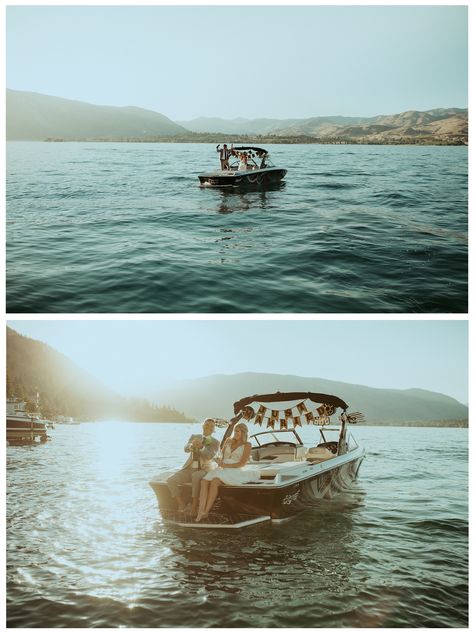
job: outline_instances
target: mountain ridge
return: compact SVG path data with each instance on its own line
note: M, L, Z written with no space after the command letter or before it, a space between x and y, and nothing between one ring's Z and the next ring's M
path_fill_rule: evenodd
M89 419L103 419L114 416L118 419L155 422L186 422L207 417L229 418L233 415L232 404L244 396L281 391L310 391L337 395L348 403L350 411L361 410L369 423L397 423L423 424L430 421L467 420L468 408L450 396L420 388L396 389L378 388L316 377L258 372L241 372L237 374L216 374L199 378L178 381L168 388L155 387L146 399L122 397L80 368L66 356L43 342L24 336L7 326L7 395L23 398L32 404L39 392L42 413L47 417L60 414ZM152 403L166 402L165 406Z
M323 139L365 139L369 141L392 141L396 139L432 137L441 140L462 140L467 142L468 132L468 110L459 108L437 108L426 111L412 110L396 114L367 117L320 116L303 119L257 119L253 120L243 119L200 118L189 121L180 121L181 125L190 131L204 133L273 134L278 137L314 136Z
M440 393L418 388L399 389L374 387L330 380L322 378L287 374L270 374L262 372L242 372L238 374L216 374L199 378L178 381L174 386L147 394L151 400L158 397L175 407L179 398L180 408L193 417L202 418L209 416L228 418L232 415L232 403L242 398L251 395L281 391L309 391L325 393L339 396L349 404L349 409L363 411L369 423L400 422L404 421L419 422L454 419L463 420L467 418L469 408L450 396Z
M160 405L153 405L141 398L125 398L105 386L102 382L79 367L65 355L45 343L20 334L8 326L6 331L7 355L7 397L16 397L25 400L32 411L38 395L41 413L47 418L62 415L94 420L113 418L135 421L157 422L162 421L190 422L191 420L175 409Z
M6 140L30 140L34 141L59 140L147 141L218 142L222 140L214 135L243 136L263 137L262 142L298 142L315 143L319 142L394 143L466 144L468 139L468 110L461 108L435 108L425 111L410 110L402 113L369 117L351 117L335 115L286 119L264 118L251 119L240 117L228 120L216 117L201 117L187 121L173 121L161 113L131 105L119 107L93 104L34 92L6 89ZM242 143L244 139L227 139Z
M187 131L160 113L133 106L122 107L90 104L85 102L44 95L40 93L6 89L6 100L7 140L45 140L50 137L60 137L67 140L78 137L118 137L160 135L171 136Z

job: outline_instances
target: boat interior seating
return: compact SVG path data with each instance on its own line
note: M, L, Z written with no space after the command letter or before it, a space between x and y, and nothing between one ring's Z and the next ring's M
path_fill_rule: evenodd
M253 448L250 456L253 462L257 462L269 460L273 460L275 458L284 456L286 460L295 459L297 447L283 444L282 445L268 446L263 446L259 448Z
M312 463L318 463L335 457L337 455L331 451L329 448L323 445L318 446L313 448L308 449L306 456L306 460Z
M306 450L302 447L299 447L292 445L276 445L272 446L266 446L258 448L258 447L252 449L251 454L251 459L253 462L268 461L273 461L274 459L278 459L282 461L290 461L300 457L300 449Z
M318 444L318 448L325 448L332 452L333 454L337 454L338 448L338 442L334 441L330 441L332 442L322 442Z

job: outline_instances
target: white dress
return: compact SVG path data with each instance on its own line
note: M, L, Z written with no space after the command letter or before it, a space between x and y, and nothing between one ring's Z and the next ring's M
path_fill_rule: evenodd
M239 468L226 468L218 467L204 475L204 479L209 480L217 478L227 485L237 484L242 484L260 480L260 471L247 465ZM231 449L230 444L227 444L224 450L223 458L223 462L228 464L237 463L241 460L244 450L244 445L239 446L233 452Z

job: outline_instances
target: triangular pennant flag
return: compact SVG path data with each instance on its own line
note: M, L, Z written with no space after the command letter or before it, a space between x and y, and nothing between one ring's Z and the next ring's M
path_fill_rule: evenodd
M267 423L266 428L270 428L274 429L275 421L276 420L272 417L273 418L267 418Z
M303 414L307 412L308 411L306 406L304 402L302 402L296 405L298 410L300 414Z

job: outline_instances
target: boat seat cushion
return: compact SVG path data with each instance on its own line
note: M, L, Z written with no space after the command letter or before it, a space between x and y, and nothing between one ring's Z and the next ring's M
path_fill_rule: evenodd
M306 460L313 463L317 463L335 457L335 456L331 451L326 448L322 447L309 448L306 454Z
M275 457L285 456L285 459L282 461L290 461L295 458L297 450L292 446L263 446L265 447L256 448L252 449L251 454L251 460L255 462L264 461L268 460L272 462Z

